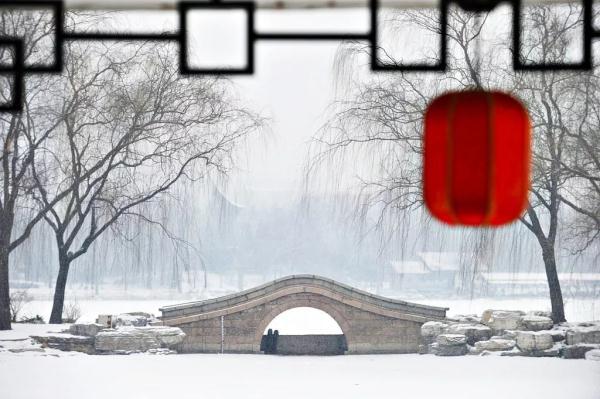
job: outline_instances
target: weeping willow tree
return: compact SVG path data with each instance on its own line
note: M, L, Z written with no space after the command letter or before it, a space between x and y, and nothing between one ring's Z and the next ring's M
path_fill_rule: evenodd
M247 138L260 131L264 119L240 105L234 95L231 83L224 78L206 77L187 78L178 73L175 48L155 43L103 43L76 42L65 45L63 74L53 76L34 76L28 79L22 112L3 115L0 124L3 129L2 178L4 199L0 205L0 271L0 329L11 328L4 320L5 297L8 293L8 258L5 247L12 249L26 240L35 225L43 220L54 236L58 265L50 323L61 323L68 277L72 264L85 255L102 236L108 233L134 241L133 221L151 224L163 230L175 247L174 272L179 274L179 262L190 255L180 253L187 248L167 227L164 218L156 217L161 200L174 198L180 185L206 181L209 176L226 176L233 166L236 151ZM26 21L31 32L36 32L39 25L47 36L44 14L24 19L20 11L1 14L2 31ZM25 224L25 231L11 244L11 232L4 223L18 205L33 215L30 219L21 220L18 225ZM89 21L89 16L68 14L69 28L75 28ZM14 208L5 210L4 203Z
M360 183L357 205L359 216L369 210L379 212L376 227L391 239L392 233L408 223L411 215L420 214L423 201L421 186L422 122L424 111L431 100L448 90L485 89L499 89L511 92L528 104L533 125L533 180L528 207L520 222L526 229L513 225L507 231L518 235L528 231L535 237L546 272L554 322L565 321L563 300L557 269L557 243L559 232L576 227L575 236L582 238L576 243L582 250L594 245L599 236L598 209L600 168L598 163L600 122L597 113L600 76L596 71L589 73L567 73L523 74L514 72L510 63L509 33L503 26L511 25L497 19L451 9L448 30L449 66L445 74L402 73L360 77L359 64L367 49L357 44L346 45L340 52L339 75L347 97L332 105L332 116L316 138L310 166L310 173L326 167L337 170L350 164ZM581 9L573 5L554 8L530 7L524 14L525 33L522 52L524 62L560 62L576 48L581 28ZM439 35L439 17L432 10L412 10L392 14L388 20L388 30L395 33L410 25L423 37ZM458 232L473 241L478 262L493 255L493 243L498 231L491 228ZM381 48L377 56L388 63L396 61ZM576 226L566 219L565 208L578 221ZM436 56L425 50L430 62L435 62Z

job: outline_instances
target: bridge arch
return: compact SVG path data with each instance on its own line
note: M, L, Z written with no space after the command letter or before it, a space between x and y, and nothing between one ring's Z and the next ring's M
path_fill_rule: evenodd
M337 321L345 336L349 353L417 353L420 342L420 327L426 320L444 320L447 308L427 306L378 296L323 277L311 275L295 275L282 278L255 288L218 298L169 306L161 308L163 325L178 326L187 334L181 349L184 352L210 352L259 353L262 334L271 321L284 311L298 307L310 307L324 311Z
M305 307L317 309L322 311L329 315L339 326L346 338L346 342L350 342L352 338L350 337L351 331L350 325L342 313L339 312L335 307L323 300L319 300L316 298L308 299L304 298L296 299L288 296L288 300L284 303L279 305L266 313L263 319L258 326L254 339L254 342L260 344L263 335L265 330L276 317L288 310L301 307Z

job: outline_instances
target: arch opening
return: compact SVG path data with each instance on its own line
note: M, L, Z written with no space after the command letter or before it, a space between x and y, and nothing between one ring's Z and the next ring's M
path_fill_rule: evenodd
M263 334L267 334L268 330L278 331L280 335L339 335L343 334L341 327L335 319L325 311L311 307L300 306L286 310L275 316L264 330Z
M308 306L296 306L283 311L271 318L264 330L261 339L261 351L266 354L297 355L343 355L347 349L347 341L341 325L333 316L324 310Z

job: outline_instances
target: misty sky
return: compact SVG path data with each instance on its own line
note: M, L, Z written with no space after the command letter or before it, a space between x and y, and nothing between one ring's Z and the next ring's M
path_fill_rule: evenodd
M241 205L284 205L301 194L303 170L306 160L308 145L312 137L325 120L325 112L333 97L335 81L334 60L340 41L320 42L285 41L281 42L258 42L255 48L255 75L233 78L240 100L269 119L269 130L264 139L249 143L247 158L238 164L239 168L229 179L228 194L231 200ZM190 47L191 65L196 66L215 66L215 60L237 66L242 63L243 45L244 19L242 13L221 11L212 13L192 12L189 16L190 37L193 43ZM364 32L368 30L368 14L366 9L339 10L257 11L255 23L259 32L292 31L317 31ZM174 29L177 25L175 12L145 12L123 13L115 20L119 30L128 25L132 31L162 31Z

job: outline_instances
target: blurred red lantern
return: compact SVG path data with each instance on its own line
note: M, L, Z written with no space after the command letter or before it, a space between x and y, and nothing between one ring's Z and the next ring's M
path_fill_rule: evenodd
M437 98L430 104L425 114L424 129L424 196L426 205L433 216L447 224L468 225L502 225L515 220L522 214L526 206L530 181L530 134L531 128L527 110L520 101L505 93L475 90L449 93Z

